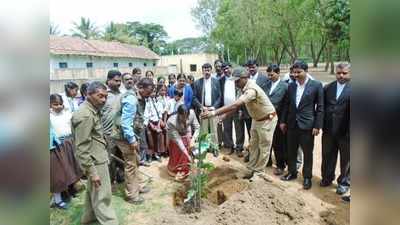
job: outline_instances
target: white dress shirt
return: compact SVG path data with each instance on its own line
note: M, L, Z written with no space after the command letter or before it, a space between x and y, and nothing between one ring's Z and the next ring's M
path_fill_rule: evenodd
M227 76L225 80L224 89L224 105L231 105L236 99L236 95L235 84L233 80L230 80L228 76Z
M336 98L337 101L340 96L346 84L347 83L342 84L338 82L337 83Z
M283 79L285 82L288 81L288 83L292 83L293 81L294 80L290 79L290 73L286 73L283 78ZM312 80L316 80L308 73L306 74L307 78L308 78Z
M278 78L278 80L274 82L272 82L271 88L269 94L270 96L271 94L275 88L276 88L280 81L280 78Z
M71 129L71 121L72 113L65 109L58 113L53 112L55 111L50 110L50 122L58 138L59 137L64 137L68 136L72 134Z
M306 77L306 79L302 86L297 80L296 82L297 86L296 95L296 107L298 107L303 94L305 89L305 87L310 78Z
M204 105L210 107L208 106L212 106L212 98L211 96L212 92L211 77L207 79L205 77L204 80Z
M256 81L258 77L258 72L253 76L250 75L250 79Z

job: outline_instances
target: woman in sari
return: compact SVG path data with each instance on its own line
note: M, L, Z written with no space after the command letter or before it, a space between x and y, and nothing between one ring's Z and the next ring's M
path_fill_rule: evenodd
M168 171L169 175L174 176L177 181L184 180L189 174L191 158L190 153L191 149L194 147L194 143L199 131L200 126L193 110L190 110L183 104L177 108L177 113L173 115L168 119L167 124L167 133L169 141L168 147L169 153Z

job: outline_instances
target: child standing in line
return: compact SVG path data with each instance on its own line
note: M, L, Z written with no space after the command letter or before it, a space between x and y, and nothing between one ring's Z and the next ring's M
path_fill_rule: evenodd
M65 156L65 168L67 171L68 176L67 176L65 181L68 185L66 198L70 195L74 196L79 189L78 184L82 175L82 172L74 154L74 149L72 137L71 124L71 120L72 114L68 111L64 109L63 101L62 97L58 94L52 94L50 97L50 122L51 126L54 130L55 134L60 142L59 147Z

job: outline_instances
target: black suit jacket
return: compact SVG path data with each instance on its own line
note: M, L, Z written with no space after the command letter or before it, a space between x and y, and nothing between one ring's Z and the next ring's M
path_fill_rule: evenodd
M282 117L281 122L288 124L288 128L295 128L296 124L297 124L299 128L305 130L309 130L313 128L321 129L323 124L324 108L324 93L322 83L318 81L309 79L306 85L298 107L296 107L296 96L297 86L296 82L289 84L288 89L287 95L284 101L284 105L282 109Z
M194 82L194 86L193 93L194 94L193 99L193 107L198 111L200 111L202 107L203 91L204 78L202 77ZM222 102L221 97L221 88L219 79L212 77L211 78L211 87L212 91L211 95L212 101L212 106L216 109L220 107Z
M272 104L273 104L278 115L278 117L281 117L280 112L281 114L283 103L284 103L284 99L287 93L288 89L288 84L284 81L280 80L276 87L272 92L273 93L269 94L270 91L272 86L272 82L271 81L268 85L268 96Z
M323 133L329 133L334 135L343 136L349 135L350 127L350 107L351 85L349 81L343 89L337 101L336 99L337 81L334 81L324 87L324 116Z
M271 81L268 79L266 75L259 72L258 71L258 75L256 80L256 84L264 91L267 96L268 94L269 89L268 86Z

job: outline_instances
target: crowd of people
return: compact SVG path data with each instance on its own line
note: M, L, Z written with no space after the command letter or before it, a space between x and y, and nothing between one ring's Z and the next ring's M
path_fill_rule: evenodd
M302 61L295 61L287 74L281 75L279 65L271 64L264 73L259 70L256 60L248 60L244 67L232 68L231 63L216 60L213 65L206 63L202 65L203 76L197 80L191 75L180 74L156 77L152 71L146 71L144 77L139 68L133 69L132 73L122 73L115 69L108 72L106 82L92 81L79 86L73 82L67 82L64 93L50 94L50 136L51 192L53 196L53 206L63 209L67 208L67 199L74 196L81 188L80 178L87 179L84 215L80 218L82 223L89 223L96 220L102 224L119 224L110 202L114 184L124 182L126 201L133 204L141 204L144 200L141 194L151 191L138 168L142 166L152 166L153 162L161 162L163 158L168 158L167 172L177 181L182 181L188 178L196 138L199 133L210 133L213 144L218 142L218 148L226 148L229 154L235 154L246 162L248 171L242 178L249 179L264 172L266 167L272 165L272 151L275 159L274 174L285 181L295 180L302 163L303 186L305 190L312 188L314 138L322 131L322 144L321 187L328 187L334 182L337 159L340 151L340 175L337 179L337 194L349 193L350 186L350 140L349 133L350 111L350 63L339 63L336 67L336 80L324 86L308 73L308 64ZM249 138L249 146L245 147L245 131Z

